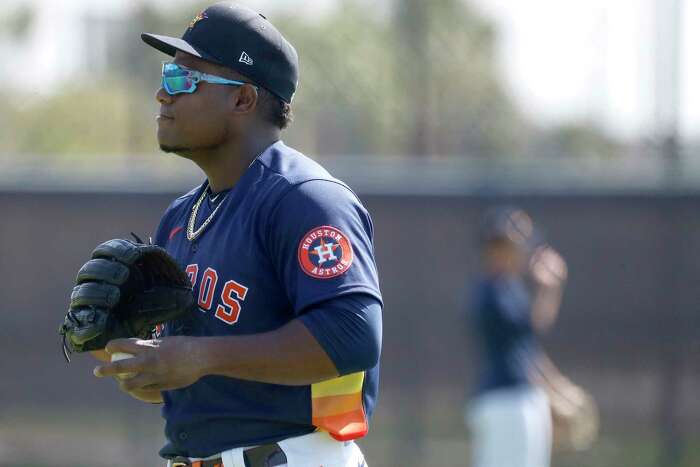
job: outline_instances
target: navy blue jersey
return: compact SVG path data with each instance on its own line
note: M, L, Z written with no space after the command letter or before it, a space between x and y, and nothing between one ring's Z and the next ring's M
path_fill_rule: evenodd
M335 298L360 295L381 301L372 243L372 223L369 215L356 196L345 184L333 178L320 165L278 141L257 157L232 189L213 196L208 194L206 183L174 201L165 214L156 233L156 242L177 259L191 278L198 301L198 310L186 318L169 323L161 330L163 335L216 336L250 334L271 331L304 314L314 307ZM378 389L378 365L371 369L343 375L338 378L307 386L287 386L240 380L221 376L205 376L191 386L163 393L167 444L160 452L165 458L177 455L204 457L232 448L272 442L322 429L339 439L351 439L364 435ZM200 199L196 223L187 228L193 209ZM188 240L188 233L194 233L207 222L206 226L194 240Z
M480 347L481 365L481 375L478 383L477 392L524 384L529 382L528 374L539 351L531 321L531 303L529 294L525 285L521 279L502 277L481 278L475 288L472 303L472 323Z

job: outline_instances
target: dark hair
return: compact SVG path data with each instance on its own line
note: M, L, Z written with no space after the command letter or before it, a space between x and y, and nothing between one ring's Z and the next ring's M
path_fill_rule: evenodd
M258 105L264 120L274 125L282 130L288 127L293 120L291 105L283 101L275 95L260 86L258 89Z
M257 106L263 118L263 120L283 130L289 126L293 120L293 115L291 105L285 102L271 92L257 84L247 77L230 68L218 64L222 71L221 74L231 79L245 82L256 86L258 95L258 99Z

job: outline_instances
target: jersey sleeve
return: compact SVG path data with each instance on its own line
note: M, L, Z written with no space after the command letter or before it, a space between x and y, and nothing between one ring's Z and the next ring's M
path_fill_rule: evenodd
M271 261L296 314L300 314L311 305L337 297L353 293L364 293L381 300L372 241L373 228L370 216L353 192L340 183L330 180L312 180L292 187L282 197L271 212L267 220L266 243Z
M304 314L300 318L326 352L333 362L341 376L366 370L377 365L381 351L382 339L382 306L376 298L363 294L351 294L335 298L312 307Z

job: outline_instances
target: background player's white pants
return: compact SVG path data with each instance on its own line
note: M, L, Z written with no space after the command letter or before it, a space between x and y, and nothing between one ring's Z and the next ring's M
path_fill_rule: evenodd
M324 432L316 432L308 435L283 440L278 443L287 457L287 467L367 467L362 452L354 442L338 442ZM237 448L220 453L225 467L245 467L243 456L244 448Z
M551 444L551 416L547 396L541 389L527 386L490 391L473 400L465 412L465 419L471 430L472 436L472 467L546 467L550 466Z

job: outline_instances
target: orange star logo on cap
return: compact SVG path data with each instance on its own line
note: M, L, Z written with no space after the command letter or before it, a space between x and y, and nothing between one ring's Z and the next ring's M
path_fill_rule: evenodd
M205 12L203 12L192 18L194 19L190 22L189 27L190 29L194 27L200 20L206 19L208 18Z

